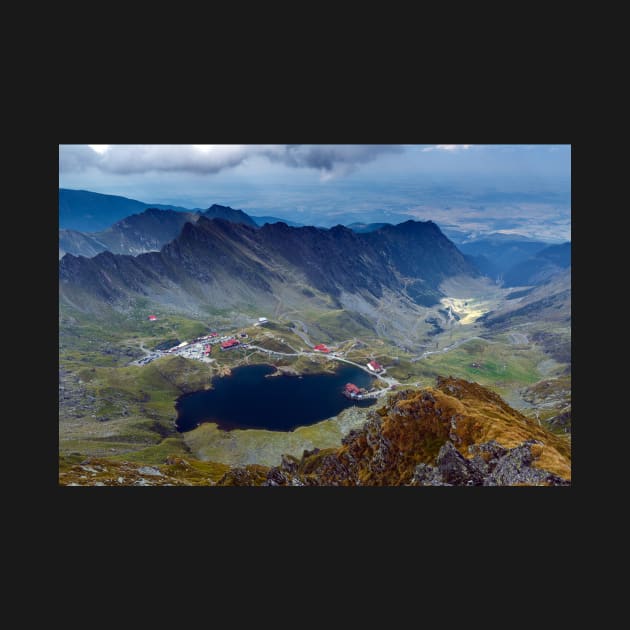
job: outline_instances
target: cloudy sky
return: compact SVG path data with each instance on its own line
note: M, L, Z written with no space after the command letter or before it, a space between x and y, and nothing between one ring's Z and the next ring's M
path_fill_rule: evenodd
M461 144L404 145L59 145L59 186L125 196L147 202L174 204L192 208L206 208L213 203L220 203L244 210L255 215L269 215L325 226L355 220L373 221L401 214L420 219L433 219L443 227L475 232L504 231L556 241L570 238L570 145L485 145Z

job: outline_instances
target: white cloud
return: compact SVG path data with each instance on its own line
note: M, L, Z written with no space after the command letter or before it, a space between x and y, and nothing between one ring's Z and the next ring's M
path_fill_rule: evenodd
M110 145L104 144L90 144L88 146L99 154L101 154L105 153L108 149Z
M465 149L469 149L472 145L468 144L459 144L461 145L453 144L439 144L441 145L436 145L436 149L451 151L462 149L467 150Z
M428 152L436 150L449 151L468 150L472 145L470 144L439 144L423 148L422 151L424 152Z

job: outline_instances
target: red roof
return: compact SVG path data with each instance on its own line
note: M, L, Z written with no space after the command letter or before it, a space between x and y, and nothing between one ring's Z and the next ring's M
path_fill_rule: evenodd
M382 370L383 368L380 364L375 361L370 361L369 364L374 370Z
M212 337L217 337L218 335L218 333L216 332L211 332L210 335Z
M314 345L314 350L319 351L326 353L330 352L330 350L323 344L319 344L315 346Z
M157 319L158 318L154 315L151 315L147 318L152 321L153 321Z
M239 341L235 339L231 339L229 340L221 343L221 347L225 349L233 347L239 345Z
M348 393L359 394L360 390L356 385L352 383L348 383L347 385L346 383L345 389Z

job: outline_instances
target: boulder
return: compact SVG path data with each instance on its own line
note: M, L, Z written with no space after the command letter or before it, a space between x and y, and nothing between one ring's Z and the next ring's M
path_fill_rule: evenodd
M153 467L145 466L138 468L138 473L142 475L155 476L164 476L159 470Z
M531 466L532 462L542 453L542 442L535 440L529 440L508 451L504 456L500 458L494 469L484 481L484 485L489 486L518 485L542 485L565 486L571 485L569 481L561 478L551 472Z
M473 463L463 457L451 442L447 441L440 449L436 462L437 468L445 482L451 485L456 485L475 486L483 484L483 473L475 467Z
M444 482L441 474L438 469L427 464L421 463L416 466L410 485L415 486L451 486L452 484Z

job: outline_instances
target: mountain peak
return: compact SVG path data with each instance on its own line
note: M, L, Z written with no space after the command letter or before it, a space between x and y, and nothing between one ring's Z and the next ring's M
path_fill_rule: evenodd
M257 223L247 214L241 210L236 209L218 204L214 204L201 214L206 217L211 219L218 218L237 223L241 223L254 228L258 227Z
M189 209L177 206L154 203L148 203L120 196L104 194L85 190L78 190L59 188L58 198L59 218L59 227L76 230L83 232L95 232L109 228L113 224L132 215L142 213L148 208L189 212Z

